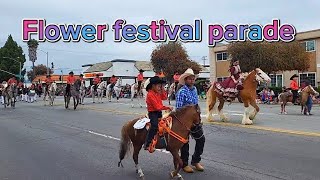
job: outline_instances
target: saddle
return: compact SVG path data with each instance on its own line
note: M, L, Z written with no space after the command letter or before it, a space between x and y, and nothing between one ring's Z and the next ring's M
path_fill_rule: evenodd
M151 153L152 153L155 151L157 143L158 145L157 148L162 149L166 148L167 146L167 142L165 137L169 135L173 137L181 142L185 144L185 143L189 142L187 141L189 140L182 137L173 131L171 130L172 126L172 117L168 115L166 116L168 117L161 117L163 118L159 119L158 126L158 131L157 133L150 143L148 151ZM139 120L135 123L133 127L136 129L141 129L145 128L147 131L151 126L150 121L151 120L146 117L143 117L145 118ZM159 141L160 139L160 144L158 144L158 139Z

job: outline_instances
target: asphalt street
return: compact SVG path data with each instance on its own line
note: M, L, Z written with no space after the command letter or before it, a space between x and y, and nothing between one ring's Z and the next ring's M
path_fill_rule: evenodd
M120 133L120 129L126 121L139 116L130 114L124 115L116 111L100 111L108 105L95 104L85 105L76 110L65 110L62 105L48 106L44 107L41 102L29 104L18 102L16 109L0 107L0 179L11 179L15 180L26 179L34 180L39 179L87 179L91 180L100 179L136 179L134 164L130 154L123 162L124 168L117 167ZM320 163L320 138L316 137L258 130L239 127L223 126L216 124L205 124L206 142L202 162L205 168L205 172L197 172L193 174L182 173L184 179L199 179L203 180L224 179L320 179L320 173L319 169ZM140 159L140 164L145 175L145 179L169 179L168 172L173 169L171 154L157 151L151 154L141 150ZM114 108L140 112L139 108L132 108L124 103L109 105ZM194 148L194 140L191 140L191 153ZM273 118L273 122L282 120ZM238 114L233 116L239 119ZM318 127L313 127L316 132ZM311 126L306 128L312 130ZM264 113L273 113L269 111Z

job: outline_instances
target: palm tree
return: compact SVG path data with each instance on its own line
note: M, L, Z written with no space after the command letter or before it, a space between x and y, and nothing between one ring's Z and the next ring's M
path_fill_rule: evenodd
M29 56L29 60L32 62L33 66L33 74L31 82L35 77L34 64L34 63L37 59L37 49L39 44L37 40L33 39L32 39L27 42L28 46Z

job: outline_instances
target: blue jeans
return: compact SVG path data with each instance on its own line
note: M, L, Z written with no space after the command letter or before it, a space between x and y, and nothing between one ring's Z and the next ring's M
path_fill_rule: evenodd
M308 112L310 113L312 108L313 100L312 102L312 97L310 96L309 95L306 105L308 108Z

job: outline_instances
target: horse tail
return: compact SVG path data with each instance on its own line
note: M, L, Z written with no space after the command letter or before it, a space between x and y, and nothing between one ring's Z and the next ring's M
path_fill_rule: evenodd
M129 131L128 127L129 128L131 123L127 123L122 127L121 134L121 139L120 144L119 157L120 161L118 163L118 167L120 167L120 164L122 168L123 166L121 162L124 158L127 153L130 149L131 145L131 141L129 135Z

